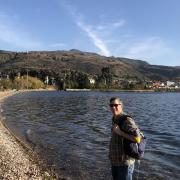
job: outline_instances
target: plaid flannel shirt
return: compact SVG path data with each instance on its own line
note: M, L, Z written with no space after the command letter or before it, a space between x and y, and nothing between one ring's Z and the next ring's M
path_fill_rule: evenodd
M111 132L111 137L109 147L109 156L111 163L112 166L116 166L127 165L133 164L135 161L135 159L130 157L129 156L125 154L123 146L123 142L124 138L121 136L117 134L112 131ZM135 123L135 122L132 118L128 117L126 121L123 124L121 128L122 129L129 134L137 136L140 136L140 131L138 127ZM113 120L112 121L112 128L114 124L115 124Z

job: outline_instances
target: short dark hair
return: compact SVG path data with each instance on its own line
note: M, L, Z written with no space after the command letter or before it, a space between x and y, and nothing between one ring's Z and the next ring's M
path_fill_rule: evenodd
M123 103L121 99L118 97L111 97L110 99L110 103L116 100L117 100L122 104Z

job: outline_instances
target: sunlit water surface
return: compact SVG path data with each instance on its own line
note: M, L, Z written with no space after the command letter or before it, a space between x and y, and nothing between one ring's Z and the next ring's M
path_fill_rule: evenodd
M60 174L65 174L74 180L107 180L111 179L110 164L108 158L108 148L111 129L111 113L108 106L110 97L115 96L121 97L124 103L124 108L125 112L133 116L148 139L147 147L144 159L141 162L139 170L139 179L150 179L164 180L168 179L175 180L179 180L180 166L180 143L179 139L180 133L179 127L180 119L180 93L150 93L94 92L64 92L56 91L48 92L32 92L20 93L7 99L3 105L3 114L6 118L5 123L11 130L14 133L27 144L33 148L49 166L56 170ZM136 164L135 178L138 176L138 165Z

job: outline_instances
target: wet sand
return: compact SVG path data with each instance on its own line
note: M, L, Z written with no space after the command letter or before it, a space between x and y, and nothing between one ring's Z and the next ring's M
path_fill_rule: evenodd
M33 157L31 150L26 148L23 144L21 144L19 140L7 129L3 123L3 118L1 114L2 111L1 104L4 100L6 98L14 94L20 92L12 91L8 91L4 92L0 92L0 179L12 180L16 179L21 180L27 180L34 179L32 180L51 179L57 179L52 177L54 176L50 176L49 172L42 170L42 168L38 163L38 161L35 161L35 157Z

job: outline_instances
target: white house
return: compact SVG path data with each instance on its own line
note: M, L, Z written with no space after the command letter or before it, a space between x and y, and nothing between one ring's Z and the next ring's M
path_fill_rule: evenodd
M89 78L90 84L95 84L95 79L93 78Z
M171 81L167 81L167 85L168 87L171 86L175 85L175 83Z

